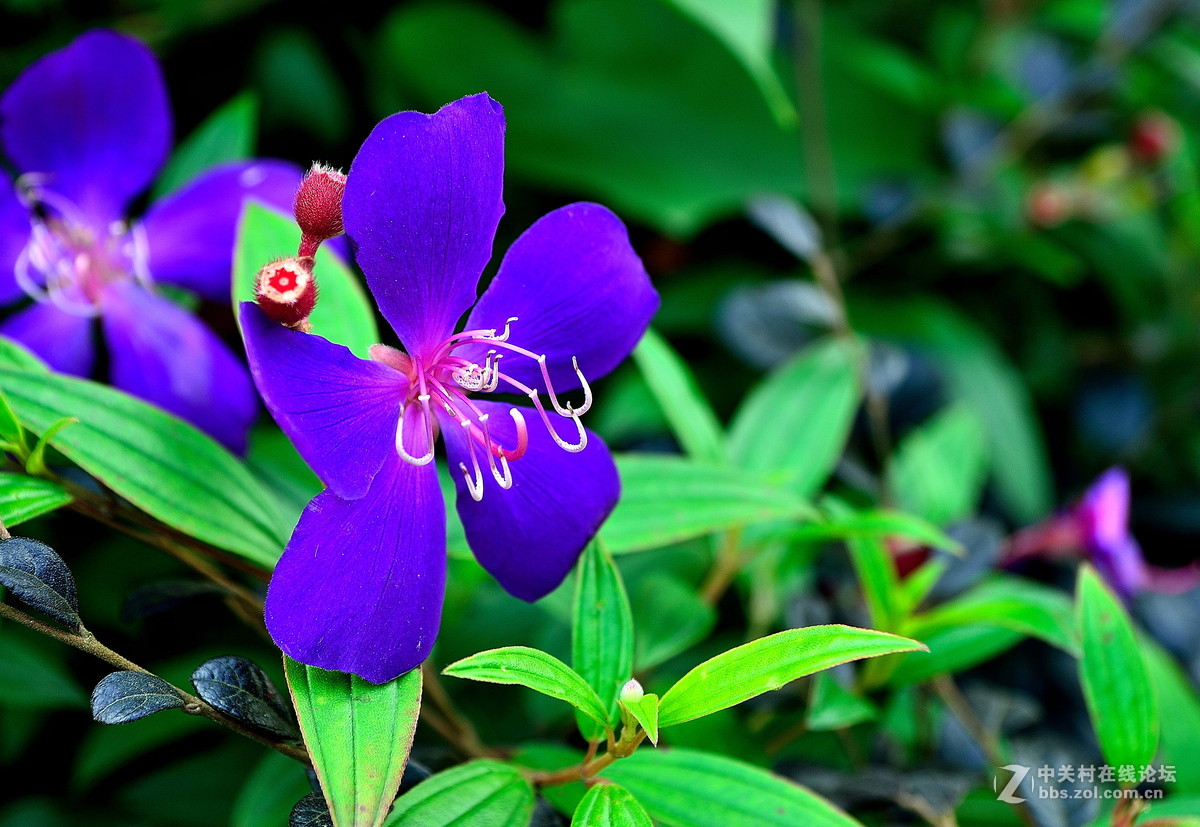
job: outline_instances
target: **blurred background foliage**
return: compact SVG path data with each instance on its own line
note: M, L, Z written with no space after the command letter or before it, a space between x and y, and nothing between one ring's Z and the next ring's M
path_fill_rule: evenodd
M148 41L162 59L181 139L206 123L220 151L348 166L358 145L378 119L400 109L428 110L483 89L504 104L508 120L506 213L497 250L545 211L573 199L602 201L625 218L664 302L654 325L684 357L720 418L726 422L763 374L835 329L839 311L812 265L831 264L841 276L850 327L871 340L868 388L885 403L882 441L860 412L834 476L849 496L876 497L888 466L884 445L953 467L955 500L904 478L917 460L893 464L890 481L903 507L987 541L1048 515L1111 464L1125 465L1134 477L1133 527L1152 563L1177 567L1194 561L1200 529L1200 278L1200 3L1181 0L865 0L705 3L694 0L559 0L527 3L405 2L386 8L244 0L0 0L0 84L89 27L113 26ZM0 654L11 665L0 680L0 825L269 823L309 789L307 779L284 759L186 716L157 716L117 730L88 724L85 694L99 667L51 642L4 634ZM121 599L146 584L182 578L182 568L130 541L102 534L76 516L39 525L77 572L84 615L118 649L179 683L200 660L236 649L265 665L282 686L273 648L237 622L213 623L213 596L199 595L159 621L120 618ZM694 594L707 549L689 544L620 559L640 629L639 669L688 653L688 664L739 641ZM532 607L507 598L472 562L454 559L439 663L502 643L529 642L553 652L567 648L570 606L564 591ZM631 364L604 381L591 425L621 450L674 450L663 412ZM455 686L489 743L559 726L566 714L540 695ZM732 711L679 730L672 743L720 743L722 751L760 763L775 764ZM1196 669L1195 600L1174 597L1169 609L1142 607ZM767 626L822 622L819 604L781 597L779 606L751 621ZM770 571L779 595L812 580L809 558ZM813 761L835 736L816 731L789 760ZM487 715L501 696L528 717ZM436 765L447 756L418 741L417 759ZM1026 689L1048 685L1010 657ZM905 697L883 713L902 729ZM286 456L264 429L262 456ZM962 733L947 731L936 750L953 750ZM213 324L232 334L232 321L209 308ZM1078 700L1042 696L1045 708ZM312 487L291 481L293 500Z

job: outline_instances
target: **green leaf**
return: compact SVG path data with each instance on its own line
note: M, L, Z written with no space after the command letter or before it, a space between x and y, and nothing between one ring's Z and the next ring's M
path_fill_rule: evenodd
M231 454L193 426L142 401L107 386L58 374L22 372L0 367L0 384L21 420L36 432L44 432L62 417L78 416L80 423L61 432L54 441L58 451L109 488L155 518L195 538L234 553L267 568L272 568L292 528L281 516L268 494Z
M729 707L766 692L778 689L790 681L839 664L868 657L924 649L924 644L891 634L839 625L826 625L784 631L753 641L721 654L695 667L666 692L660 703L659 726L665 727L695 719Z
M1187 765L1193 756L1200 754L1200 699L1194 686L1171 655L1153 640L1143 635L1139 640L1159 701L1160 718L1170 724L1161 728L1162 749L1161 762L1177 766ZM1193 773L1179 774L1171 790L1176 793L1200 793L1200 777Z
M685 362L655 330L649 328L633 353L633 358L680 445L691 458L699 461L720 464L726 460L724 437L720 423Z
M632 716L646 733L653 744L657 745L659 728L658 717L660 699L656 694L648 693L635 701L620 701L621 706Z
M771 480L787 487L801 496L812 496L823 486L842 453L858 406L860 391L857 373L859 358L856 346L834 340L810 347L774 371L750 393L735 415L730 429L729 450L736 465L768 474Z
M863 682L870 688L884 681L890 686L902 686L922 682L939 675L959 672L983 662L1010 648L1024 638L1023 633L1002 627L977 623L923 630L921 639L928 648L928 655L906 655L887 673L879 673L880 679Z
M708 30L731 51L754 80L778 122L785 127L796 122L797 113L775 70L772 60L772 50L775 38L774 26L776 7L774 0L667 0L674 6Z
M0 392L0 444L5 444L12 447L18 455L23 457L28 450L25 440L25 432L18 419L4 395Z
M360 281L343 261L324 245L317 254L314 272L319 288L318 302L310 318L313 332L335 343L345 346L362 358L366 358L369 346L380 341L372 304ZM239 228L234 260L233 295L235 316L240 302L254 300L254 289L257 275L262 266L280 258L295 255L301 236L300 230L292 220L254 202L248 202L244 210Z
M87 708L88 697L63 664L64 651L60 644L45 638L32 638L24 633L14 632L15 624L7 623L0 626L0 706L24 709Z
M1085 700L1106 762L1115 766L1126 764L1145 765L1154 759L1159 739L1159 717L1157 695L1137 643L1133 627L1121 603L1089 564L1080 568L1077 590L1076 620L1082 646L1079 668Z
M699 463L675 456L626 454L616 457L622 484L622 497L599 533L607 547L616 554L656 548L739 526L761 522L810 518L814 513L810 504L793 494L769 485L758 473Z
M211 114L175 151L165 166L154 186L152 200L157 200L183 186L216 165L246 159L252 157L256 140L258 103L254 94L245 92L236 96Z
M394 810L384 823L386 827L513 827L529 824L535 805L534 792L528 781L514 767L490 760L476 760L440 773L426 780L396 801Z
M619 570L599 541L588 544L578 565L572 628L572 662L574 669L596 692L603 704L607 704L606 722L610 727L617 721L617 693L632 674L634 643L633 621L629 602ZM578 711L575 718L586 740L595 740L604 734L604 729Z
M702 599L694 588L666 572L655 572L641 579L634 594L636 624L634 665L636 673L647 670L673 657L704 638L712 629L716 621L716 611Z
M602 770L601 776L617 783L629 790L656 821L669 827L860 827L855 820L810 790L750 764L710 753L681 749L641 751Z
M952 600L912 619L903 632L923 640L936 630L971 624L991 625L1012 630L1040 639L1073 655L1080 653L1070 597L1058 590L1023 578L1005 575L996 575Z
M277 752L268 752L257 765L240 790L234 803L230 827L261 827L265 825L286 825L295 802L312 791L304 765Z
M0 473L0 521L9 528L72 503L73 499L61 486L52 481L28 477L20 474Z
M410 750L420 708L422 682L419 668L388 683L377 686L354 675L307 666L285 657L285 670L301 730L333 819L339 827L374 827L381 824L397 794Z
M49 425L40 436L30 453L25 464L25 471L31 475L45 475L48 470L45 460L45 454L51 440L61 431L70 425L78 423L78 417L63 417Z
M45 362L22 345L14 340L0 337L0 368L7 368L18 371L47 373L49 369Z
M892 555L882 541L877 539L858 539L848 541L847 547L868 608L873 626L881 630L898 630L902 621L902 612L897 598L899 578Z
M814 522L784 529L780 534L787 539L802 541L848 540L854 539L879 540L889 537L902 537L957 554L961 552L961 545L936 526L920 517L900 512L880 509L851 511L832 517L828 521Z
M650 817L629 791L615 784L597 784L590 789L574 811L570 827L653 827Z
M897 450L889 467L891 491L895 492L903 509L918 515L937 525L947 525L969 516L978 506L987 472L988 447L982 422L974 411L960 403L943 411L906 437Z
M465 679L501 684L524 686L546 695L568 702L601 726L605 725L608 717L606 706L585 679L561 661L544 652L524 646L510 646L481 652L448 665L442 674Z
M878 717L878 709L871 703L840 684L831 672L823 672L814 676L812 694L805 720L808 729L814 731L842 729L865 721L873 720Z

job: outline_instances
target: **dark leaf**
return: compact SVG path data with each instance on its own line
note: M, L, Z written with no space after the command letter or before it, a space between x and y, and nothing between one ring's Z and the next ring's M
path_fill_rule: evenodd
M226 593L225 589L216 584L198 581L164 581L140 588L128 595L121 609L121 619L125 622L140 620L170 609L184 602L200 596Z
M310 793L299 800L291 812L289 823L289 827L333 827L333 823L323 796L319 793Z
M0 584L8 588L16 598L31 608L76 631L81 627L75 581L67 565L55 551L41 542L27 538L13 537L0 542Z
M167 709L183 707L184 702L172 686L157 676L138 672L123 671L109 674L98 683L91 696L92 715L96 721L107 724L127 723Z
M209 660L196 669L190 677L198 695L213 707L268 736L281 739L296 739L296 729L287 721L290 717L286 703L261 668L247 659L236 656L224 656Z

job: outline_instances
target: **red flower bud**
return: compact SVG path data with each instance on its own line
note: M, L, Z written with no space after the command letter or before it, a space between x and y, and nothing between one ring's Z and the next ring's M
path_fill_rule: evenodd
M304 241L311 243L315 253L315 246L321 242L342 234L344 230L342 210L342 203L346 182L346 175L335 169L315 163L305 176L296 193L294 201L294 216L305 237Z
M1043 182L1038 184L1029 192L1026 202L1026 215L1032 225L1045 228L1057 226L1072 216L1075 207L1071 192L1061 185Z
M1139 162L1149 166L1157 165L1175 153L1180 143L1179 128L1176 122L1169 116L1160 112L1149 112L1140 115L1131 128L1128 138L1129 151Z
M258 274L255 291L256 302L268 318L287 327L308 331L307 320L315 305L318 295L317 285L312 272L312 259L287 258L273 262L263 267Z

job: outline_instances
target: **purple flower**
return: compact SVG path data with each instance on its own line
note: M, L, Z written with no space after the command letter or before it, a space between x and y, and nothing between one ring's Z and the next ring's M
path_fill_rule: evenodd
M616 469L606 446L579 423L592 398L586 380L608 373L633 349L659 301L619 219L598 204L572 204L542 217L514 243L459 334L454 326L473 303L502 212L503 130L502 108L483 93L451 103L433 115L403 112L381 122L363 144L350 170L344 201L345 226L374 297L407 351L376 344L365 361L319 337L271 324L254 304L243 304L241 316L253 375L274 417L329 488L310 502L275 572L266 599L266 622L279 647L299 661L387 682L426 659L437 635L445 578L445 511L433 459L436 436L441 432L457 487L457 510L476 558L511 594L531 602L557 588L620 494ZM526 395L533 408L481 399L491 392ZM579 407L563 401L562 393L583 389Z
M193 315L155 290L156 282L174 285L223 304L229 300L231 264L236 225L247 196L287 209L300 178L299 169L281 162L253 161L219 166L151 207L140 220L128 221L128 205L152 183L170 148L171 119L162 75L151 52L137 41L108 31L93 31L28 67L0 99L0 143L18 175L12 184L0 179L0 306L30 296L36 301L0 323L0 333L23 343L59 371L88 377L97 361L94 328L99 321L113 384L196 424L236 452L244 449L246 432L258 409L247 370L224 343Z
M1147 585L1147 568L1141 549L1129 530L1130 485L1128 475L1122 468L1114 467L1105 472L1089 487L1072 513L1079 532L1080 545L1102 576L1125 598L1129 598Z

